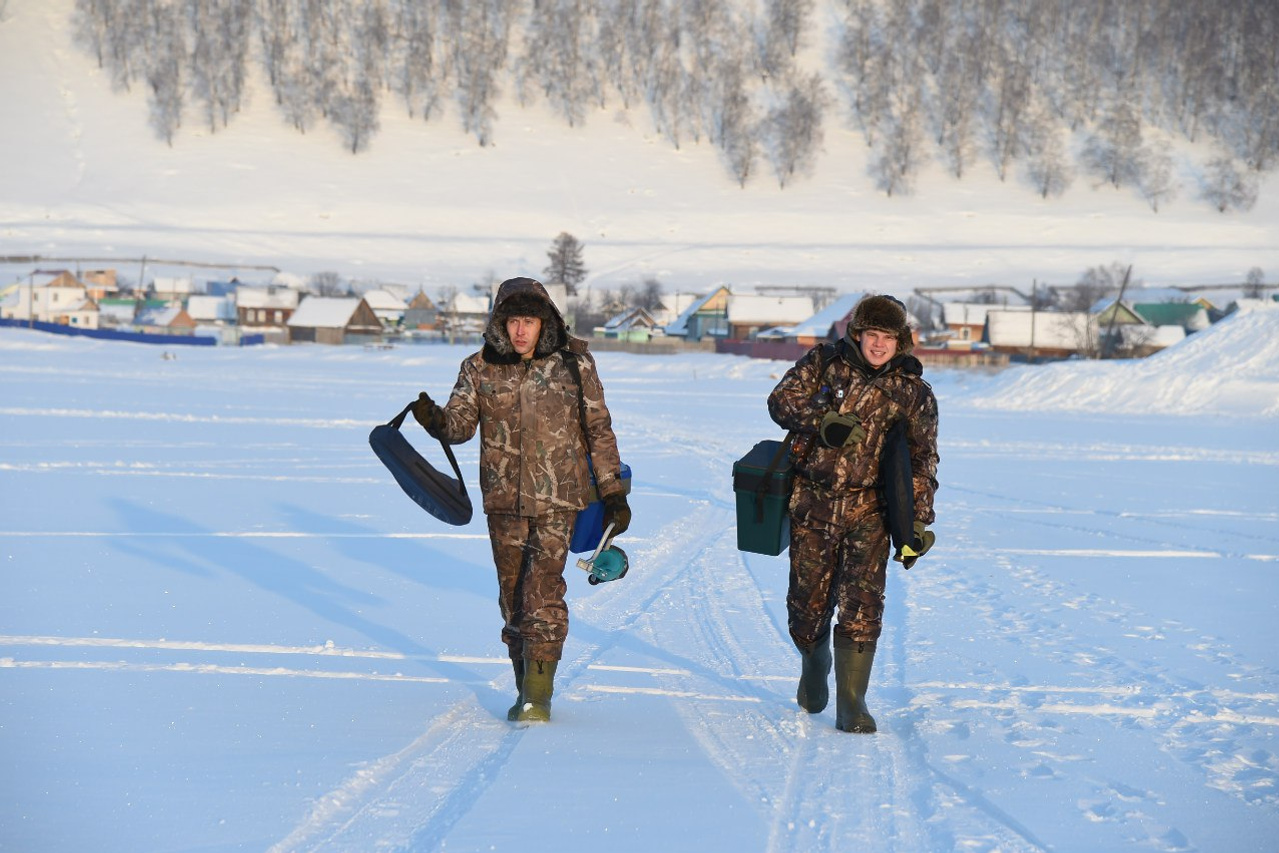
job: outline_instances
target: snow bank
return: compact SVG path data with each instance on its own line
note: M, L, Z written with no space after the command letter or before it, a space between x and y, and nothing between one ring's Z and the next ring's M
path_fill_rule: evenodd
M1145 360L1074 362L1012 369L957 402L992 409L1038 411L1081 411L1134 414L1141 413L1279 417L1279 308L1265 308L1236 314Z

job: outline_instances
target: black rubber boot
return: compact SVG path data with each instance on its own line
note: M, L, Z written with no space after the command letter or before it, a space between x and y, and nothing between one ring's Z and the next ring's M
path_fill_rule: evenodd
M877 731L875 720L869 712L865 700L870 678L876 646L875 642L854 642L836 635L834 642L834 665L836 680L836 725L841 731L859 733L873 733Z
M802 671L796 695L797 704L810 714L816 714L824 710L828 704L829 696L828 680L832 665L830 634L829 628L812 646L796 646L801 653Z
M517 695L515 703L508 711L507 717L508 721L516 721L523 702L524 663L523 659L512 659Z
M516 719L517 722L550 722L551 698L553 694L553 683L558 661L548 661L525 659L524 674L520 699L522 699Z

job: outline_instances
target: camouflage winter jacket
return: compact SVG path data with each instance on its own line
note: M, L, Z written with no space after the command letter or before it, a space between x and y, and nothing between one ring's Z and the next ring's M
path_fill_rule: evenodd
M587 445L582 435L578 384L565 362L575 358L580 376L590 454L601 497L622 491L619 454L597 369L584 341L569 337L560 315L540 284L530 279L514 279L501 285L485 336L485 348L464 360L449 400L443 408L444 426L436 436L452 444L470 440L478 427L480 434L480 482L485 513L536 516L550 512L577 511L591 502ZM546 309L541 336L531 359L522 359L514 350L505 329L505 300L518 295L527 301L530 294L546 301Z
M936 489L938 412L932 388L922 378L922 364L912 355L899 356L877 371L870 367L856 347L844 340L815 347L790 368L767 399L771 419L797 436L793 453L796 474L837 493L875 488L879 480L879 465L886 432L900 420L905 419L912 471L915 519L929 525L934 522L933 500ZM816 436L823 416L832 409L859 417L867 436L854 446L838 449L828 447Z

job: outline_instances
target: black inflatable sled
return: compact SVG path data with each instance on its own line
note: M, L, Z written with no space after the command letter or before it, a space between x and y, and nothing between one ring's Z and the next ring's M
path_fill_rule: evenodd
M906 433L906 422L902 418L887 431L880 459L880 483L885 504L888 530L895 553L893 559L910 568L915 562L914 558L909 558L909 564L904 561L902 555L903 546L912 544L913 536L914 508L912 468Z
M423 509L440 520L452 525L459 526L469 523L473 514L472 504L466 490L458 464L450 447L441 440L440 444L458 479L454 479L437 470L419 454L399 430L412 407L411 403L394 418L386 424L375 427L369 435L369 445L406 494Z

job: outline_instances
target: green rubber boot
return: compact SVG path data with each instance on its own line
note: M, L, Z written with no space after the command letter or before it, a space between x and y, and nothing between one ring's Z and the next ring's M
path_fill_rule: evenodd
M524 663L523 659L512 659L517 695L515 703L508 711L507 717L508 721L516 721L523 702Z
M516 722L550 722L551 698L553 694L553 683L558 661L548 661L525 659L524 674L521 695L521 702L516 718Z
M836 680L836 727L842 731L857 733L873 733L877 731L875 720L869 712L865 700L870 678L876 646L875 642L854 642L836 635L834 641L834 665Z
M830 633L829 629L811 646L797 646L802 659L802 671L796 695L797 704L810 714L820 713L826 708L829 698L828 678L832 667Z

